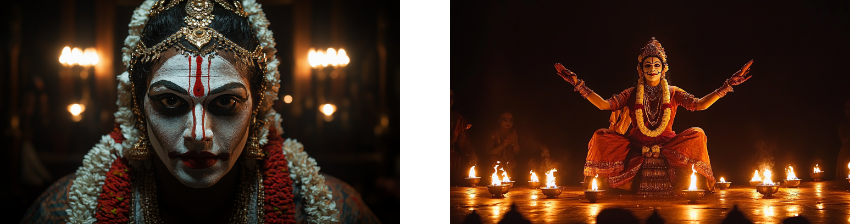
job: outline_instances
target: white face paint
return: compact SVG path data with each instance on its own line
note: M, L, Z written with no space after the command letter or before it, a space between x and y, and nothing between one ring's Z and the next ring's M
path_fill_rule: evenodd
M654 82L660 80L663 74L663 68L661 60L656 57L648 57L643 61L641 68L642 72L647 82Z
M213 58L196 56L186 56L177 54L166 61L158 70L154 71L144 103L148 122L148 135L157 154L171 173L186 186L197 188L205 188L213 185L230 170L243 150L247 139L252 105L249 82L234 67L231 63L219 56Z

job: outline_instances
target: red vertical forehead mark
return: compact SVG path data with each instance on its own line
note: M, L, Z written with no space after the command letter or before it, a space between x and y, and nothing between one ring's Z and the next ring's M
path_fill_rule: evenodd
M199 55L197 56L196 57L197 68L196 70L195 83L193 87L192 93L193 93L195 97L200 97L204 96L204 86L203 86L201 78L202 74L202 67L203 58Z

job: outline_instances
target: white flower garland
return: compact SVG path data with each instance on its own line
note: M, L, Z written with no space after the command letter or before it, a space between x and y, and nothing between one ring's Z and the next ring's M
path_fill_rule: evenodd
M127 158L128 152L138 140L139 132L135 126L135 115L132 111L131 81L126 70L118 76L118 111L114 114L123 136L126 140L117 145L109 135L103 136L101 142L94 146L85 157L83 164L77 171L69 193L70 206L66 211L69 216L68 223L92 223L96 221L95 216L97 199L112 161L119 157ZM296 184L300 184L305 201L305 210L308 215L307 221L311 223L327 223L338 222L338 215L331 191L324 182L324 177L318 174L319 168L314 159L309 157L303 150L303 145L293 140L287 139L282 150L287 157L292 179ZM267 54L268 63L264 72L264 81L266 86L263 92L264 98L260 105L261 119L267 121L259 134L259 145L264 145L269 142L267 137L270 128L274 128L279 135L284 131L280 125L282 118L272 107L274 101L278 99L278 91L280 87L280 75L278 68L280 62L275 55L276 49L272 31L268 30L269 23L259 3L254 0L243 0L242 5L265 53ZM129 27L129 35L125 38L122 59L125 68L129 68L132 50L139 42L141 34L148 19L148 15L156 0L145 0L134 12Z
M69 205L65 212L69 215L67 223L93 223L97 220L94 215L97 207L97 201L101 192L107 173L113 161L118 157L118 152L112 149L120 148L120 144L115 144L114 140L108 135L104 135L99 142L88 152L83 161L83 165L76 171L76 178L73 182L68 193Z
M325 178L319 174L320 167L316 163L315 159L310 157L304 152L303 145L296 140L286 139L283 145L283 152L286 157L290 170L290 176L296 185L301 184L301 193L306 203L303 207L309 218L307 222L314 223L331 223L338 222L338 213L331 191L325 183Z

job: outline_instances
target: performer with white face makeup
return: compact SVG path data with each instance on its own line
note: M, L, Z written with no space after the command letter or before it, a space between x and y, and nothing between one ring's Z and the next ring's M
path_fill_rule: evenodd
M180 182L188 186L198 188L208 187L216 183L237 161L229 158L238 158L243 149L249 133L249 123L251 116L250 108L253 102L249 89L250 85L247 79L241 75L231 63L221 57L189 57L175 53L154 73L145 101L148 118L148 133L156 153L171 173L177 177Z
M700 175L701 188L713 191L714 179L707 150L706 137L702 129L695 127L678 134L672 131L672 124L675 118L676 110L679 106L691 111L704 110L731 91L733 86L738 85L751 78L748 74L752 61L747 63L718 89L702 98L698 98L675 86L669 86L666 77L669 70L666 53L660 43L653 37L641 51L638 57L638 84L606 100L591 90L572 72L559 63L555 64L557 74L574 86L574 90L578 92L600 110L613 110L610 129L597 129L588 145L588 153L583 174L587 177L597 176L603 179L603 183L611 187L635 191L647 195L673 195L673 187L680 189L687 188L686 175L675 175L675 173L689 173L692 165ZM674 169L688 170L686 172L664 173L662 178L670 178L666 185L649 186L643 182L636 184L631 183L645 161L660 161L660 165L649 163L653 166L668 166ZM626 133L631 122L637 126ZM640 186L635 190L631 186Z
M22 223L62 222L79 223L380 223L360 199L359 193L337 178L319 173L317 162L308 156L302 144L282 137L281 117L273 108L280 84L275 44L264 13L255 0L146 0L134 13L123 51L123 61L127 71L119 76L118 97L115 129L90 150L77 172L60 179L31 207Z

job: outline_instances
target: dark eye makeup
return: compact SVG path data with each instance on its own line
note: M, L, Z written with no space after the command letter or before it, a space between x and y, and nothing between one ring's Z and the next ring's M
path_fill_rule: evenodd
M167 116L175 116L183 114L189 111L189 104L182 98L174 94L170 93L164 93L162 94L154 95L149 97L152 103L153 108L160 113Z
M213 114L219 116L230 116L238 114L238 110L245 101L245 99L239 96L227 94L214 98L208 105L209 111Z

